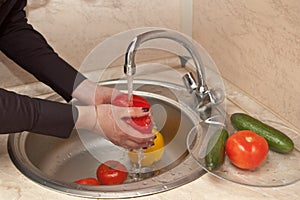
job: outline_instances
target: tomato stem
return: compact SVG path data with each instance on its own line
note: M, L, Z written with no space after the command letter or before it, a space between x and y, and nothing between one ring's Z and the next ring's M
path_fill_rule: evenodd
M245 140L248 142L252 142L253 138L251 137L245 137Z

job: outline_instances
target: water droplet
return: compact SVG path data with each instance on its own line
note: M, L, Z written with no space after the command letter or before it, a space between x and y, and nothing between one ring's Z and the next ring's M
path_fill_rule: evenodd
M140 192L136 192L136 195L139 196L142 194Z
M159 180L159 182L165 184L163 183L168 183L168 180ZM164 185L164 187L165 187L165 186Z

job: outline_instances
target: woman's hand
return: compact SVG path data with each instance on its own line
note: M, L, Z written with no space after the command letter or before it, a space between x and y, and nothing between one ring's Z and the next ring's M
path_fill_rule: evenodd
M121 92L110 87L101 86L86 79L75 89L73 93L73 97L88 105L96 105L94 106L77 106L79 113L78 118L75 125L78 129L82 128L98 133L105 137L113 143L119 146L129 149L136 149L150 146L153 142L155 135L151 133L147 134L141 133L126 123L124 119L134 117L140 117L145 116L150 114L149 110L145 113L142 108L134 107L120 107L111 105L111 98Z
M105 137L115 144L123 147L129 149L135 149L152 146L155 134L151 133L147 134L141 133L128 124L126 123L125 119L136 117L142 117L150 114L149 110L145 111L141 108L137 107L120 107L107 104L97 106L96 112L97 110L97 123L95 129L96 132L104 133Z
M89 105L110 104L112 96L117 94L120 92L119 91L109 87L101 86L87 79L86 79L74 90L72 96L77 99L86 104L87 105Z
M140 117L145 116L150 114L149 111L144 112L143 108L135 107L122 107L114 106L110 104L102 104L97 106L78 106L79 115L76 123L76 127L80 129L81 128L89 130L99 134L106 138L116 145L123 147L127 149L136 149L151 146L154 140L155 134L151 133L147 134L141 133L126 123L124 120L133 117Z

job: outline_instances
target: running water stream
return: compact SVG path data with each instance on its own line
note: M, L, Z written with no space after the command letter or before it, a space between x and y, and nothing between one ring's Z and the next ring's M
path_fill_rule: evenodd
M140 149L134 150L137 155L137 164L134 164L133 167L133 173L135 174L134 179L136 181L137 181L141 180L142 166L143 153L143 149L142 148ZM133 97L132 99L133 91L133 76L127 75L127 79L128 97L128 105L130 106L133 102Z
M128 103L130 106L133 102L132 103L133 88L133 76L127 75L127 82L128 96Z

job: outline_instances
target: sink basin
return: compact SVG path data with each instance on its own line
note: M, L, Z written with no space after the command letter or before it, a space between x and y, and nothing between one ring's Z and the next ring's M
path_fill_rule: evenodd
M188 106L182 101L189 102L189 96L184 87L163 83L139 80L135 80L134 84L139 87L134 93L145 97L154 108L153 117L154 121L165 139L165 147L162 159L149 168L142 168L142 173L140 178L136 180L136 174L129 171L129 176L125 183L111 186L103 185L97 186L77 185L73 181L86 177L96 177L95 172L100 163L106 160L113 159L118 160L124 164L128 169L132 169L133 165L130 161L125 150L100 137L90 133L85 132L86 137L82 138L82 134L75 129L69 139L62 139L26 132L14 134L10 135L8 141L8 150L11 158L16 167L25 175L30 179L42 185L64 193L79 196L94 198L123 198L147 195L169 190L195 180L205 173L199 166L189 153L186 147L186 138L191 129L201 121L197 114ZM126 88L125 82L115 81L108 81L100 84L112 87L117 87L121 90ZM59 101L59 96L53 95L49 99ZM179 104L178 95L181 99Z

